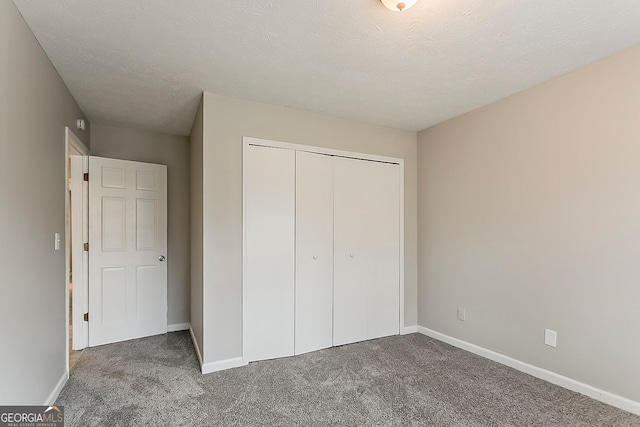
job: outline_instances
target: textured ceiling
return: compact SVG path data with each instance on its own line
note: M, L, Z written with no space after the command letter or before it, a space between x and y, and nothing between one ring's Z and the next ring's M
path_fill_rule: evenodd
M640 0L421 0L411 9L401 13L388 11L378 0L16 0L16 4L90 121L185 135L189 133L201 91L286 106L409 130L420 130L640 43Z

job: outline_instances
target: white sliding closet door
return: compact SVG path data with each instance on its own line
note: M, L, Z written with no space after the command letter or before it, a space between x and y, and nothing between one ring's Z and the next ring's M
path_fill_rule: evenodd
M244 305L244 356L247 361L261 360L294 355L294 255L295 203L295 151L290 150L248 145L245 150L244 169L244 287L243 291Z
M296 155L296 269L295 322L295 354L300 354L332 346L333 267L333 157L324 155L299 151Z
M334 310L333 345L340 345L399 333L399 286L400 178L399 165L335 157L334 162Z

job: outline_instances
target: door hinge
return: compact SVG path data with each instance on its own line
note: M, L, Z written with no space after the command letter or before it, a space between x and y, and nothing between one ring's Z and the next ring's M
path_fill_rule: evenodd
M89 319L89 313L84 313L84 317L83 315L84 321L87 321L88 323Z
M89 181L89 173L84 173L83 176L83 180L85 181Z
M84 243L83 246L84 251L89 251L89 243Z

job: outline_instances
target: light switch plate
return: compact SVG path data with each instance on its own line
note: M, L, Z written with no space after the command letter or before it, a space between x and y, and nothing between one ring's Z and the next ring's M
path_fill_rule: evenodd
M59 249L60 251L60 242L61 244L60 237L60 233L57 233L57 231L54 235L54 250L58 251Z

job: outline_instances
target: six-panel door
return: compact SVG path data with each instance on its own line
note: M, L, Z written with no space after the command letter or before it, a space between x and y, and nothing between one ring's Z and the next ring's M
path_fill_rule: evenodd
M93 346L163 333L167 331L167 183L166 166L90 156L89 166L89 345Z

